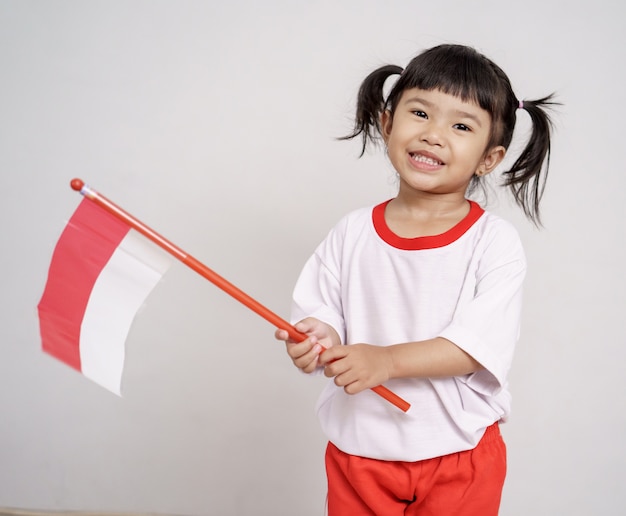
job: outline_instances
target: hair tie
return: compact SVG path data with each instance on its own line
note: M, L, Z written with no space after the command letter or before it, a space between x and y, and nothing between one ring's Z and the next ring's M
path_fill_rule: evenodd
M524 109L524 102L523 100L519 100L518 107L518 109Z

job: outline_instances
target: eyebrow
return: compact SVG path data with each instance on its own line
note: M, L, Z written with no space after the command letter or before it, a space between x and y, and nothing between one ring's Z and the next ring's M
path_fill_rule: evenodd
M460 110L455 110L453 114L462 118L467 118L473 121L480 127L482 127L482 124L479 118L475 115L466 111ZM420 97L415 97L407 98L404 103L408 104L412 102L418 102L422 104L427 107L431 108L435 106L435 104L431 102Z

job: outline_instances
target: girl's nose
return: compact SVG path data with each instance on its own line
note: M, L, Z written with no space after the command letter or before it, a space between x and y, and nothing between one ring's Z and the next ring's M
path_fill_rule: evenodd
M421 135L421 140L433 146L443 146L445 142L445 138L444 136L443 129L434 123L430 123L425 126Z

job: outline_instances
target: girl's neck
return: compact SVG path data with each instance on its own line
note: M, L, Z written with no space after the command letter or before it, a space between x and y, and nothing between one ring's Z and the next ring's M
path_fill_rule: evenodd
M448 196L442 195L433 196L429 195L403 195L399 193L387 206L385 213L385 220L390 230L400 237L407 238L412 238L442 234L453 227L466 217L470 209L470 204L463 196L455 195Z

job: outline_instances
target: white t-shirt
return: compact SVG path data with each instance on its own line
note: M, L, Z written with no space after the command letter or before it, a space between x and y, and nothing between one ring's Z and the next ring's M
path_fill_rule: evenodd
M483 365L484 369L469 375L457 377L392 379L384 385L412 404L406 414L370 390L353 395L347 394L330 380L318 402L317 409L322 428L329 440L346 453L383 460L416 461L474 448L489 425L506 418L510 409L510 395L507 389L507 377L519 332L523 281L527 265L520 240L513 226L472 202L469 215L452 229L440 235L407 239L396 236L385 223L384 212L387 203L354 211L343 218L328 235L305 265L294 290L293 323L310 316L319 319L335 328L344 344L365 343L383 346L442 337L450 340Z

